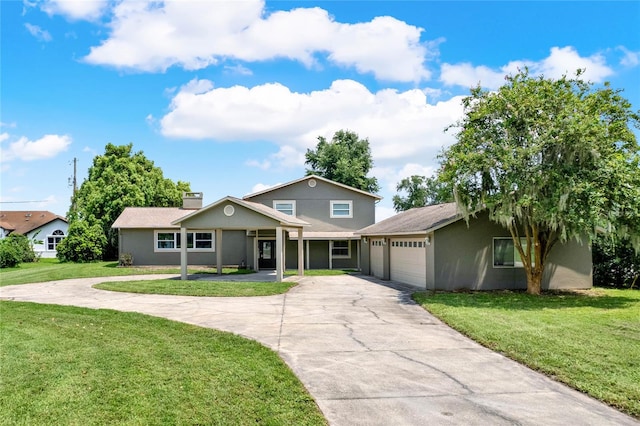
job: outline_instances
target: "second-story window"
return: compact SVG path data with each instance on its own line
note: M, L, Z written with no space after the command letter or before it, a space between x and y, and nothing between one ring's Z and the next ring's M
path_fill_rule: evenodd
M353 202L350 200L332 200L330 203L330 218L353 218Z
M295 200L273 200L273 208L278 211L292 216L296 216L296 204Z

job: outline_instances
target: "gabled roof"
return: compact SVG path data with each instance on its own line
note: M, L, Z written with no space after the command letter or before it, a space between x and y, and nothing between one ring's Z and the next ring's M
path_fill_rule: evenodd
M112 228L178 228L172 222L188 214L193 212L193 210L187 210L177 207L127 207L113 223Z
M58 219L67 223L67 219L48 211L0 211L0 225L3 229L11 231L11 233L24 235L53 221Z
M340 187L365 195L373 198L377 200L381 200L383 198L381 196L365 191L340 183L331 180L320 176L314 175L309 175L283 184L277 185L261 191L246 195L242 198L245 200L280 189L289 186L308 180L313 179L321 181Z
M448 225L461 219L462 215L457 212L456 202L415 208L400 213L375 224L371 225L356 232L356 234L364 236L373 235L394 235L425 234Z
M230 196L227 196L201 209L194 211L187 215L176 219L171 223L174 225L178 225L189 218L199 215L226 202L231 202L268 217L277 221L282 225L296 227L309 226L310 224L296 217L288 215L262 204L245 200Z

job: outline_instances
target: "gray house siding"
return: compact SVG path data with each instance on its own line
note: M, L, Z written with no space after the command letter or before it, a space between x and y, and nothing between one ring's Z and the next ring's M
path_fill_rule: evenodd
M153 229L121 229L119 236L120 253L133 254L133 265L180 265L180 251L165 252L155 251L155 235ZM222 235L223 253L222 261L224 265L238 265L249 257L242 257L247 249L247 240L245 231L224 231ZM216 252L190 252L188 254L188 265L207 266L216 265Z
M309 269L329 269L329 241L309 241ZM357 246L357 240L350 241L351 247L351 256L349 259L335 258L331 261L333 269L355 269L358 267ZM286 240L286 248L285 261L287 269L295 269L298 267L297 258L297 252L298 240ZM304 252L305 266L306 268L307 250L307 245L304 241Z
M526 289L526 274L522 267L498 268L493 266L493 237L510 237L509 232L501 226L490 221L486 214L470 221L470 227L462 220L435 231L432 246L434 250L434 282L438 290L478 289L486 290L501 289ZM582 245L574 241L563 244L556 244L549 256L542 285L544 289L590 288L592 284L591 270L592 265L590 248L586 244ZM433 288L433 284L428 281L428 288Z
M309 187L307 179L269 192L246 198L248 200L272 207L274 200L296 200L296 216L312 225L306 230L313 231L328 231L357 230L375 223L375 200L370 196L317 179L315 187ZM348 200L353 201L352 218L330 218L331 200Z

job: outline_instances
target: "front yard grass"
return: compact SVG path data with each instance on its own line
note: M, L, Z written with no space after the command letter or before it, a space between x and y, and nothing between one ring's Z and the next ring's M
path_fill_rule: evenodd
M266 296L284 293L298 283L292 282L259 282L231 281L185 280L167 279L165 280L152 280L117 282L107 282L94 285L93 287L98 289L134 293L194 296L228 297Z
M631 290L595 289L587 292L577 293L550 293L539 296L533 296L518 292L428 293L416 293L413 298L426 309L452 327L489 348L531 367L640 419L640 291Z
M61 263L56 259L41 259L37 263L23 263L15 268L6 268L0 269L0 286L4 286L40 282L61 280L75 278L83 278L113 276L160 274L180 274L180 267L167 268L159 267L119 267L117 262L68 263ZM189 268L188 274L216 274L215 268ZM223 268L223 274L230 275L252 273L253 271L231 268Z
M148 425L175 424L277 424L322 425L327 424L314 401L296 377L274 352L256 342L232 334L134 313L16 302L0 302L0 408L0 424L143 424Z

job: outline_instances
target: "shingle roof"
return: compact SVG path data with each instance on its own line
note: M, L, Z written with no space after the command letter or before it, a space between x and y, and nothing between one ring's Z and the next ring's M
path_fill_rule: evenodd
M47 224L57 219L67 222L66 218L60 216L48 211L0 211L0 225L4 230L9 230L13 233L23 235L31 231Z
M463 218L457 211L456 203L442 204L410 209L372 225L355 232L359 235L388 235L418 233L425 233Z
M359 236L355 235L355 233L351 231L303 231L303 240L344 240L359 239ZM289 231L289 240L296 240L298 237L298 231Z
M314 175L309 175L304 177L272 187L268 188L264 190L247 195L242 198L246 200L275 190L301 182L307 180L313 179L318 180L334 185L356 192L369 196L377 200L381 200L383 198L381 196L365 191L340 183L331 180L320 176Z
M127 207L112 225L112 228L178 228L178 226L172 224L172 222L193 212L193 210L187 210L176 207Z
M288 215L265 205L260 203L245 200L230 196L227 196L199 210L189 213L189 217L198 215L225 202L230 201L244 207L269 217L278 221L285 226L309 226L309 223L296 217ZM180 219L186 219L187 216L176 218L172 223L178 224Z

